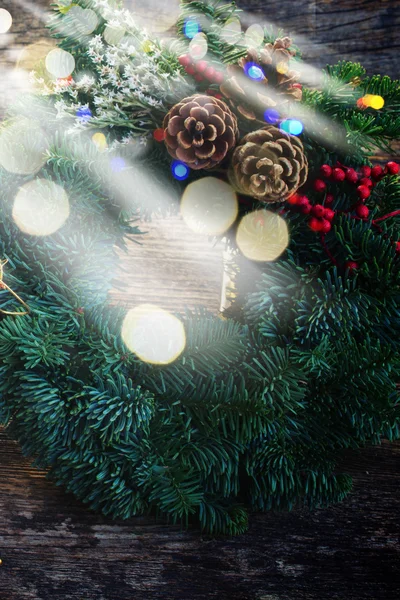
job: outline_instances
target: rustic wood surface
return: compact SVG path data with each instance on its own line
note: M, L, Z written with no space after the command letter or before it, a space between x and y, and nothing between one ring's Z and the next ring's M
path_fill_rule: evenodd
M44 472L33 469L4 431L0 429L0 600L129 600L133 599L204 600L211 598L219 600L397 600L400 596L400 549L399 444L385 444L349 456L344 466L355 479L354 493L341 505L312 512L297 510L289 514L253 515L247 535L231 539L208 539L196 531L187 532L146 518L117 522L93 513L73 498L46 480ZM398 76L398 27L400 23L400 2L396 0L244 0L240 3L246 11L242 18L250 24L261 18L292 32L303 49L305 59L316 67L344 58L360 60L368 70ZM216 312L220 302L221 249L188 232L177 217L143 226L148 233L141 246L132 245L123 260L127 284L125 290L114 294L115 299L134 304L150 300L174 311L202 304ZM40 12L49 5L48 0L3 0L1 6L13 13L14 23L10 34L0 36L0 100L11 94L10 72L22 48L46 37Z

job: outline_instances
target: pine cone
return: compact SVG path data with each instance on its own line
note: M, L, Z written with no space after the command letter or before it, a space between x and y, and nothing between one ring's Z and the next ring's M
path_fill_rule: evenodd
M170 155L184 162L191 168L196 170L213 168L224 159L229 151L235 146L238 136L237 118L225 103L217 98L204 95L195 95L184 99L172 108L165 118L163 125L165 132L165 142Z
M234 151L229 175L231 182L240 193L252 196L261 201L271 203L283 201L305 183L308 175L308 166L302 143L298 138L285 133L273 126L267 126L259 130L250 133L244 137Z
M220 87L221 93L229 100L232 107L236 108L241 115L250 120L263 119L265 110L290 101L300 101L302 97L302 88L296 86L299 76L298 72L290 70L289 61L297 53L290 49L292 39L287 38L277 39L274 44L266 44L260 51L256 49L249 49L247 55L239 60L237 65L228 66L228 73L229 77ZM253 64L261 68L265 78L257 82L248 77L246 73L246 68L249 64Z

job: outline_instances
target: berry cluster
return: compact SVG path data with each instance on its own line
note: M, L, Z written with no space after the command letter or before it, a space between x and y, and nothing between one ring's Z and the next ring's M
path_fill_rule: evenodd
M219 85L222 84L225 78L224 72L216 69L205 60L195 60L188 54L184 54L179 57L179 62L184 68L187 74L194 76L195 80L199 82L206 81L210 83L214 83Z
M295 206L304 214L310 215L309 225L312 230L324 234L328 233L331 229L331 223L335 216L335 211L321 204L311 205L309 198L305 195L301 195L297 193L289 197L287 201L290 205ZM329 199L329 203L333 202L333 195L328 193ZM327 204L327 200L325 198L325 204Z

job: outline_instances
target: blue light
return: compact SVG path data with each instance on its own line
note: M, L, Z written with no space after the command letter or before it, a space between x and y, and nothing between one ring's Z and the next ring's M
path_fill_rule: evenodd
M264 79L264 74L262 69L258 64L249 62L245 65L244 70L246 75L250 78L256 81L260 81Z
M278 111L274 109L267 109L264 114L264 120L269 123L272 124L277 124L280 119L280 115Z
M87 107L80 107L76 112L76 116L81 120L85 122L89 121L92 116L92 111Z
M184 29L184 33L187 38L191 39L195 37L201 30L201 28L198 22L192 19L187 19L185 22Z
M175 179L176 179L180 181L186 180L189 176L190 170L188 166L184 163L179 161L174 161L171 166L172 173Z
M285 119L280 125L280 130L292 135L299 135L303 132L304 128L304 126L302 122L298 120L294 119Z
M124 159L121 157L116 157L112 158L110 162L111 168L114 172L118 173L122 171L126 167L126 163Z

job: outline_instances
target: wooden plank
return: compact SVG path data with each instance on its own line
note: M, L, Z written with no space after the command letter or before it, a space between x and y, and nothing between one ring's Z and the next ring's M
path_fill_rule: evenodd
M164 600L329 600L398 600L400 589L400 497L398 493L400 482L400 444L367 449L348 464L348 471L355 476L355 492L341 505L315 511L297 510L291 513L272 513L251 516L249 533L236 538L208 538L195 531L185 532L176 526L168 526L151 518L139 518L116 522L91 512L70 495L55 487L45 479L45 473L31 468L28 460L22 458L16 444L0 430L0 553L3 563L0 568L1 600Z

